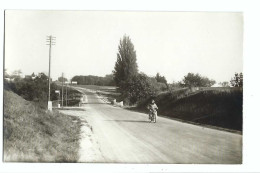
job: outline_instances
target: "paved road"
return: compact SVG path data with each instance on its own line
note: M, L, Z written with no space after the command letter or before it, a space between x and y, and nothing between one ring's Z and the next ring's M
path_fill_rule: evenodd
M87 103L83 105L85 111L80 114L85 117L88 124L92 126L94 136L97 143L96 147L99 147L98 159L92 159L96 162L131 163L223 163L230 164L242 162L242 135L211 129L172 120L166 118L158 117L158 123L148 123L148 117L146 114L134 112L106 104L95 94L86 90L82 89L80 90L85 94L84 101Z

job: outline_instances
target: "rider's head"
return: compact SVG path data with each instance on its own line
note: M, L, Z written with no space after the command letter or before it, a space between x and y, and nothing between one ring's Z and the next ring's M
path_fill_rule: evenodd
M153 105L155 103L154 99L152 99L151 102Z

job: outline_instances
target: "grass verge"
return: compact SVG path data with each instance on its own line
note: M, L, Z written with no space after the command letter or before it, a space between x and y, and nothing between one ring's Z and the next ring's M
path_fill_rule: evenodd
M62 114L54 110L51 114L37 104L26 100L10 91L4 90L4 161L7 162L76 162L78 159L79 140L80 128L80 118Z

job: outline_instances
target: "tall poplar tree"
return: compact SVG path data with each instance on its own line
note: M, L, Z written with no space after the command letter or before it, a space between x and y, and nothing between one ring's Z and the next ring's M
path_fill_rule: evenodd
M136 75L137 73L138 75L138 68L136 60L136 52L134 48L134 46L129 37L125 35L120 41L118 48L117 59L117 61L116 61L113 73L115 82L117 86L122 87L123 87L123 85L127 84L127 80L131 77Z

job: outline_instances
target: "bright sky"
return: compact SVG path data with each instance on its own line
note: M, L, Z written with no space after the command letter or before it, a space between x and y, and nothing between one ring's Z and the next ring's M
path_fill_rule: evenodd
M243 52L243 17L242 13L188 12L134 12L70 11L6 11L5 16L5 68L10 72L20 69L24 75L41 72L48 74L49 48L46 44L46 36L51 35L56 36L56 44L52 50L52 59L51 74L52 78L57 79L63 71L66 78L71 78L75 75L92 75L103 76L112 72L116 60L119 41L125 34L129 36L134 44L137 55L137 62L139 67L139 71L143 72L150 76L154 76L158 72L165 77L169 82L181 80L188 72L199 73L217 81L217 82L228 81L233 77L235 72L243 72L242 58Z

